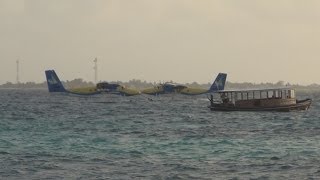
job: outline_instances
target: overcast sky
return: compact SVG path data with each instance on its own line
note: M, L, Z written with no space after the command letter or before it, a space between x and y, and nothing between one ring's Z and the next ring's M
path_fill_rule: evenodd
M98 57L98 79L107 81L138 79L154 82L171 80L183 83L196 81L202 83L210 82L220 72L228 72L228 80L234 82L275 82L282 80L286 82L303 84L320 83L320 0L260 0L109 0L0 0L0 84L8 81L15 82L16 76L16 60L20 58L20 79L23 83L27 81L44 82L44 69L55 69L62 80L71 80L77 78L82 78L88 81L94 81L93 59Z

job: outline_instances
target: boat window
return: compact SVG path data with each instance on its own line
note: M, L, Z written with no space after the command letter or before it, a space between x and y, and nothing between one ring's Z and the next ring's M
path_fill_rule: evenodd
M291 98L291 93L289 89L287 92L287 98Z
M265 91L260 91L260 98L262 99L266 99L267 97L267 92Z
M295 95L294 90L288 90L289 99L290 98L295 98Z
M248 99L253 99L253 92L247 92L248 96Z
M224 102L228 102L229 100L228 93L227 93L224 92L220 94L221 100Z
M295 98L295 91L294 90L290 91L292 92L292 98Z
M242 100L247 100L248 99L248 95L245 91L243 94L242 92L243 97Z
M261 95L259 91L255 91L254 94L254 99L261 99Z
M242 100L242 93L238 92L236 94L236 99L238 100Z
M274 95L273 91L267 91L267 95L269 99L270 98L274 97Z
M231 94L230 92L231 97L231 99L230 97L231 102L235 103L236 97L236 92L232 92Z
M289 90L285 90L285 96L286 98L290 98L290 94Z
M287 98L287 94L286 90L281 91L282 93L282 99L286 99Z

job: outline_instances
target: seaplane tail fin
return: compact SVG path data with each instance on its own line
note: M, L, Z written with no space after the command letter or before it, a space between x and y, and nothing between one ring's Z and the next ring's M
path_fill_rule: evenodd
M227 74L223 73L219 73L215 80L211 86L209 90L209 92L217 91L220 90L224 90L225 82L226 82Z
M54 70L46 70L45 73L48 86L49 93L50 92L66 92L66 90L63 86L63 84L62 84Z

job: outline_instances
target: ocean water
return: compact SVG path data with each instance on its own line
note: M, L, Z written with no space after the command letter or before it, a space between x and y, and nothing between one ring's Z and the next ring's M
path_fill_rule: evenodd
M60 94L50 94L45 90L1 90L0 93L0 179L234 179L320 179L320 94L298 94L299 98L311 97L314 102L308 111L294 112L211 112L207 107L209 103L205 96L159 96L109 97L105 95L86 97L73 96ZM153 101L147 100L152 97Z

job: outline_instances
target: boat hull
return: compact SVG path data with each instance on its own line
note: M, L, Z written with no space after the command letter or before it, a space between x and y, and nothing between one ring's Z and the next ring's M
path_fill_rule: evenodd
M308 110L312 102L312 100L310 99L306 99L304 100L297 100L296 104L282 106L266 107L251 107L247 108L237 107L233 105L228 104L212 103L211 104L209 107L212 111L275 111L286 112L295 111Z

